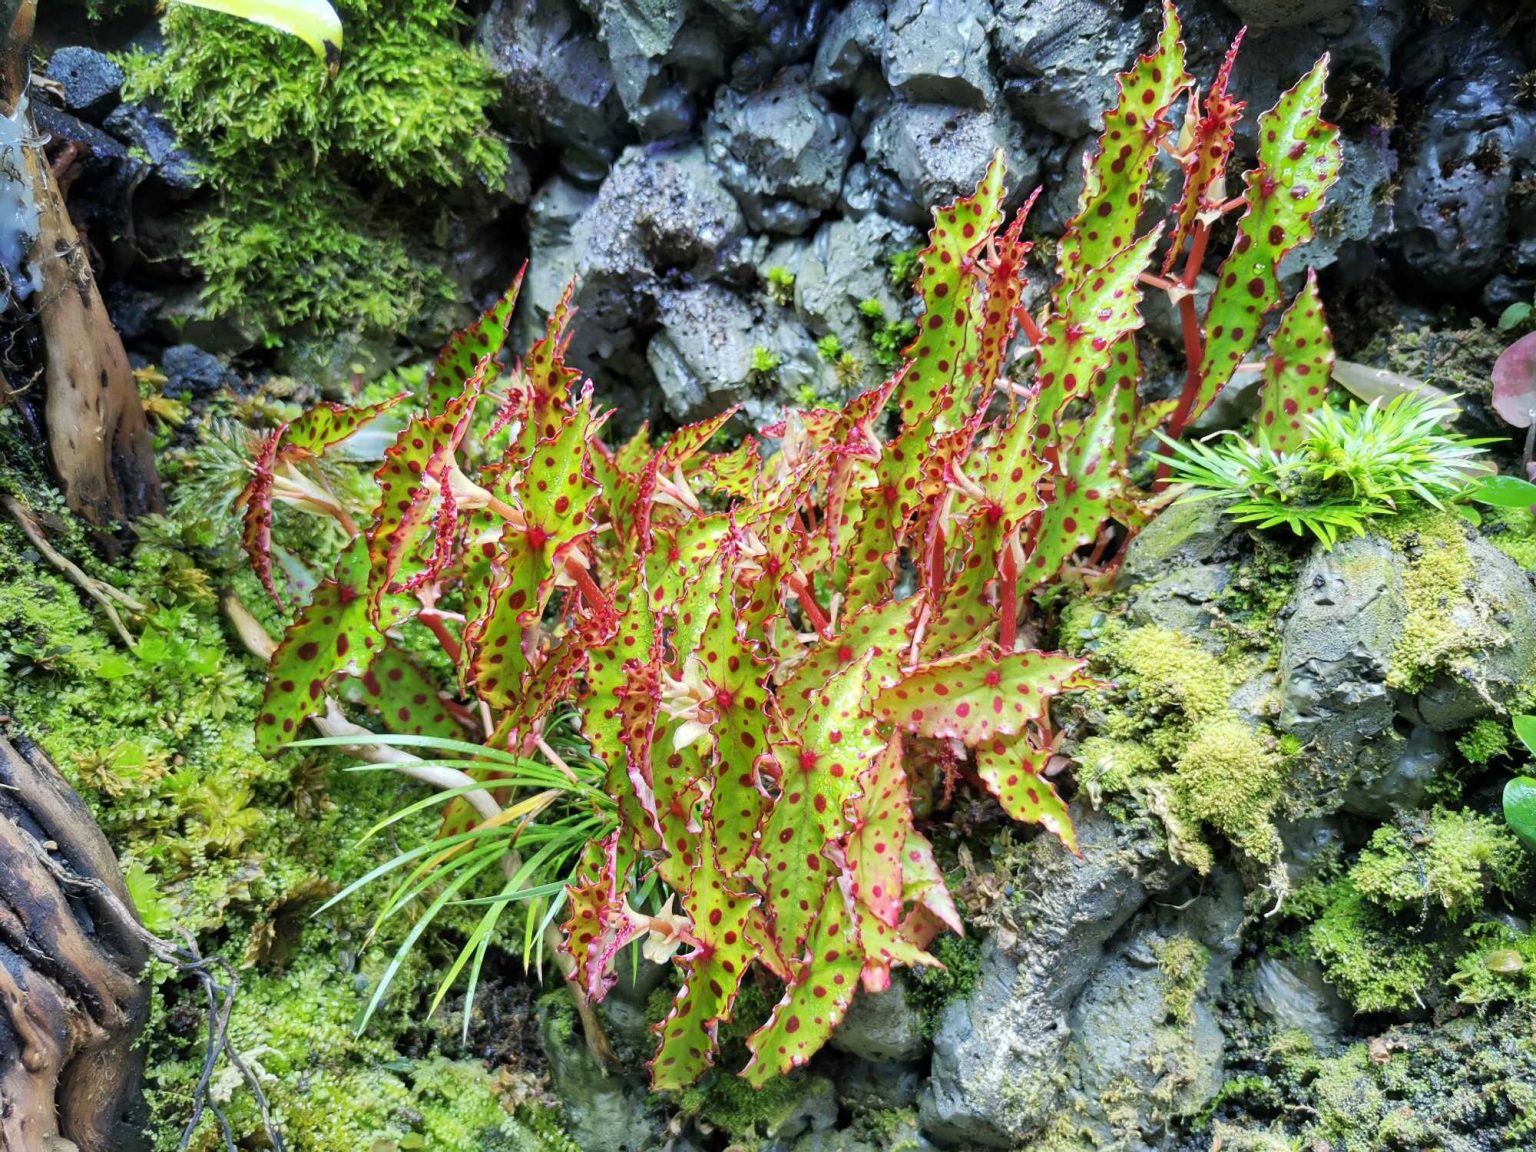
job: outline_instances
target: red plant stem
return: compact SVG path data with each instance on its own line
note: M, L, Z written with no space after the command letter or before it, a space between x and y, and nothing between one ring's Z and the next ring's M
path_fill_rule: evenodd
M589 606L594 610L606 615L612 612L612 605L585 567L578 562L567 560L564 567L566 573L574 582Z
M1021 309L1019 313L1020 326L1033 347L1039 347L1044 341L1044 334L1031 314L1025 309Z
M434 608L423 608L418 615L419 621L431 631L438 640L446 655L456 664L460 658L460 644L447 627L443 614Z
M1190 251L1179 283L1184 291L1178 302L1187 363L1186 378L1178 405L1169 422L1169 436L1176 439L1182 435L1191 418L1202 382L1203 343L1196 303L1195 289L1210 235L1209 224L1198 218L1192 231ZM1165 486L1169 475L1169 466L1164 462L1159 465L1157 477L1159 487ZM1170 449L1165 445L1161 453L1166 456Z

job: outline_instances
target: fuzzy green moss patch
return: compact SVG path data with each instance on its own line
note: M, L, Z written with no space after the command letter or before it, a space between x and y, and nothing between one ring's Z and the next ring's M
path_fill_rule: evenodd
M279 343L293 330L321 336L358 327L387 332L405 329L430 303L452 297L448 279L417 240L443 224L440 192L473 184L495 188L504 177L509 159L505 143L489 129L486 112L497 97L496 81L483 55L464 42L468 21L452 0L337 0L348 40L342 66L333 79L303 43L268 28L207 11L174 6L162 20L166 46L160 54L133 53L125 61L129 99L158 99L183 145L201 158L203 177L216 193L217 205L195 228L190 261L205 279L204 313L256 324L268 343Z
M1125 628L1116 623L1099 621L1090 644L1096 671L1115 685L1088 708L1096 732L1078 746L1079 779L1095 802L1121 795L1135 796L1162 819L1174 857L1204 873L1213 866L1212 835L1232 844L1278 898L1286 889L1280 844L1273 822L1284 794L1289 760L1281 743L1267 727L1240 716L1230 705L1233 695L1253 669L1251 661L1219 657L1181 633L1151 627Z

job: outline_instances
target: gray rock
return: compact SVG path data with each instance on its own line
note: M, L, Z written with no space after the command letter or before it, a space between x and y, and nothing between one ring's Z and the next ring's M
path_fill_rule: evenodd
M160 371L167 377L166 394L175 397L188 396L207 397L226 387L237 385L240 380L218 357L194 345L180 344L166 348L159 358Z
M1223 0L1224 5L1235 12L1252 31L1261 32L1274 29L1321 25L1331 32L1343 31L1352 22L1357 0Z
M1252 993L1255 1005L1270 1018L1276 1031L1298 1030L1304 1033L1321 1049L1325 1050L1340 1038L1353 1017L1353 1009L1329 986L1316 962L1265 956L1260 958L1252 973Z
M927 1076L926 1061L879 1061L849 1058L838 1065L832 1075L843 1107L868 1111L881 1111L909 1108L916 1104Z
M927 1052L928 1042L924 1035L921 1015L912 1003L906 978L899 972L893 975L891 986L882 993L871 994L861 990L856 996L844 1020L833 1035L832 1047L872 1061L911 1061Z
M1121 19L1122 6L1090 0L999 0L991 34L1000 60L1005 90L1014 106L1030 121L1063 136L1078 137L1102 127L1102 112L1112 101L1115 75L1126 68L1134 58L1142 34L1141 21Z
M570 232L582 316L582 350L594 360L610 361L637 347L637 328L654 324L662 275L707 278L741 257L736 247L744 233L744 221L736 202L698 148L666 152L631 146L620 156L597 196Z
M497 116L518 138L536 144L558 144L563 169L579 180L596 183L614 160L627 133L625 117L605 51L588 17L570 0L494 0L477 26L476 39L504 83L504 93Z
M616 90L630 120L646 138L659 138L688 132L699 116L699 96L725 75L725 55L716 21L687 0L617 0L595 6L595 15L615 80Z
M1416 147L1405 163L1395 207L1397 222L1395 245L1400 257L1414 272L1446 291L1478 287L1498 265L1506 238L1516 157L1530 157L1533 129L1530 114L1516 107L1507 95L1521 71L1521 65L1489 35L1479 35L1431 44L1425 51L1442 50L1452 71L1443 74L1428 90Z
M1216 603L1231 583L1233 564L1244 537L1241 529L1213 501L1180 501L1169 507L1132 540L1118 577L1118 586L1127 591L1127 619L1133 625L1158 627L1190 635L1209 645L1217 642L1212 630Z
M892 172L900 183L901 197L895 202L881 202L882 212L921 225L929 223L931 207L973 192L997 150L1004 151L1011 187L1030 187L1039 173L1035 160L1024 152L1017 129L999 108L978 111L948 105L895 101L872 125L864 143L870 160Z
M865 328L857 308L861 300L877 299L890 317L898 315L903 305L890 285L886 263L891 254L921 244L921 233L910 226L872 212L859 219L842 218L823 225L795 260L795 301L798 312L818 333L836 333L846 347L855 348Z
M161 112L150 103L120 104L101 124L105 131L141 153L149 162L152 174L173 191L187 194L201 187L202 181L195 156L179 146L174 132Z
M585 1152L642 1152L656 1143L662 1128L659 1118L651 1111L643 1081L608 1074L588 1049L578 1025L573 1026L568 1005L559 999L563 992L541 1000L540 1038L548 1061L552 1090L561 1104L565 1133Z
M661 331L651 340L645 355L661 390L668 413L680 423L693 422L740 403L752 424L765 424L781 418L784 398L797 396L802 386L817 387L822 373L812 340L798 325L771 318L718 283L702 283L680 288L663 288L656 300ZM760 377L755 362L759 348L779 361L768 380Z
M91 48L80 46L65 46L56 50L49 59L44 75L62 86L62 102L64 109L96 124L120 104L124 74L120 66L110 57Z
M898 1152L937 1152L936 1146L927 1140L908 1116L898 1115L890 1117L890 1126L881 1128L878 1138L872 1133L867 1137L862 1138L849 1129L839 1129L810 1134L802 1137L792 1146L791 1152Z
M1389 190L1396 165L1396 155L1390 150L1385 133L1343 140L1345 160L1338 180L1326 194L1323 208L1318 212L1316 235L1311 242L1288 253L1279 266L1280 279L1293 291L1298 286L1307 267L1322 269L1335 263L1348 245L1382 237L1389 231L1392 217Z
M819 91L840 91L854 88L865 73L878 72L884 50L886 31L883 4L878 0L854 0L835 14L827 26L818 44L811 75L812 82Z
M704 132L705 151L721 173L723 182L736 196L752 229L798 236L835 203L854 142L846 118L832 111L825 97L807 90L805 68L782 71L769 88L748 94L722 87Z
M1077 860L1043 837L1027 845L1027 877L1017 884L1019 906L1009 911L1021 934L988 937L982 945L980 986L969 996L946 1007L935 1039L930 1081L920 1101L921 1128L934 1140L956 1148L1013 1147L1040 1131L1052 1118L1060 1090L1058 1071L1071 1036L1066 1014L1099 965L1107 941L1146 901L1149 892L1166 888L1177 874L1161 855L1151 832L1118 824L1107 815L1075 807L1073 814L1085 858Z
M1394 695L1386 684L1393 649L1405 616L1394 551L1389 543L1375 536L1346 540L1330 552L1316 550L1299 576L1295 602L1282 628L1279 676L1281 730L1329 751L1340 763L1350 763L1361 746L1391 729L1396 710Z
M760 1120L757 1127L764 1137L782 1147L783 1143L812 1134L830 1133L837 1123L839 1112L835 1087L829 1078L818 1075L802 1075L796 1082L798 1090L782 1102L777 1112Z
M989 70L988 26L991 21L991 5L983 0L894 0L887 13L886 49L883 58L885 78L893 90L909 101L947 103L982 108L996 96L997 85Z

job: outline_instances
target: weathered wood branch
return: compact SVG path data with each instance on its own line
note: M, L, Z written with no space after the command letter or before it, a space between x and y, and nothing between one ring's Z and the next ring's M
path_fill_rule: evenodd
M119 1152L139 1145L140 1136L130 1117L139 1095L142 1061L133 1048L148 1009L148 987L140 976L149 956L111 849L86 806L35 746L0 738L0 1147L6 1152L51 1152L71 1145L83 1152ZM90 884L65 884L63 876L82 878Z

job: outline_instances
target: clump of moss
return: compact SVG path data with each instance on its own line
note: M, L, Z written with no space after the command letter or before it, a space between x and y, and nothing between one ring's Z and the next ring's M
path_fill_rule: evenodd
M1472 812L1438 809L1425 816L1415 815L1377 830L1350 869L1326 888L1319 917L1306 929L1305 942L1332 984L1361 1011L1396 1011L1452 996L1481 1004L1498 999L1523 999L1531 995L1526 981L1499 981L1496 977L1515 976L1525 971L1522 959L1505 972L1487 968L1486 957L1491 951L1536 949L1510 928L1507 936L1479 926L1500 907L1499 896L1522 888L1528 875L1527 862L1517 841L1501 822Z
M1457 741L1457 749L1466 760L1473 765L1482 766L1507 754L1510 747L1510 731L1508 723L1496 718L1483 718L1472 725Z
M782 267L772 267L766 270L764 278L767 295L771 302L780 307L790 307L794 301L794 289L796 278L794 273Z
M1467 626L1465 613L1457 614L1453 608L1468 601L1475 570L1467 548L1467 526L1453 515L1437 512L1412 512L1383 522L1381 530L1401 559L1402 593L1407 610L1392 656L1388 684L1411 692L1425 687L1437 674L1462 668L1492 641L1487 630Z
M922 249L917 246L892 252L887 258L888 280L893 289L903 292L911 291L920 269L920 260Z
M936 1033L944 1008L952 1001L966 997L978 986L981 977L980 946L975 936L957 936L945 935L935 941L929 952L941 962L942 968L919 967L911 970L908 995L920 1015L924 1035L931 1037Z
M1172 1024L1184 1030L1193 1026L1196 1000L1206 984L1206 975L1210 957L1209 951L1190 937L1179 935L1160 939L1152 947L1162 977L1164 1001Z
M901 318L894 321L888 320L883 306L878 300L871 298L859 302L858 310L865 323L875 363L884 368L894 368L901 363L903 349L910 345L917 335L916 322L909 318Z
M348 43L343 65L332 80L307 46L290 36L217 13L175 6L163 17L164 51L154 55L136 51L124 61L129 99L157 99L182 142L200 158L202 176L218 197L214 210L196 226L190 261L205 279L204 312L256 323L268 343L277 344L296 328L321 337L360 326L387 333L404 328L431 303L452 297L445 271L432 266L416 237L432 233L444 190L469 186L498 187L509 165L506 144L489 129L486 112L498 96L494 77L485 58L463 41L468 21L452 0L339 0Z
M1075 633L1063 636L1069 644L1088 636L1097 671L1117 686L1091 708L1096 731L1078 746L1079 779L1095 802L1121 795L1136 796L1162 819L1174 857L1204 873L1215 863L1208 834L1220 835L1260 872L1277 899L1287 888L1280 841L1273 822L1287 783L1288 751L1270 730L1238 715L1231 706L1233 694L1251 669L1247 661L1219 657L1182 633L1151 627L1125 628L1113 621L1079 620L1070 614Z

